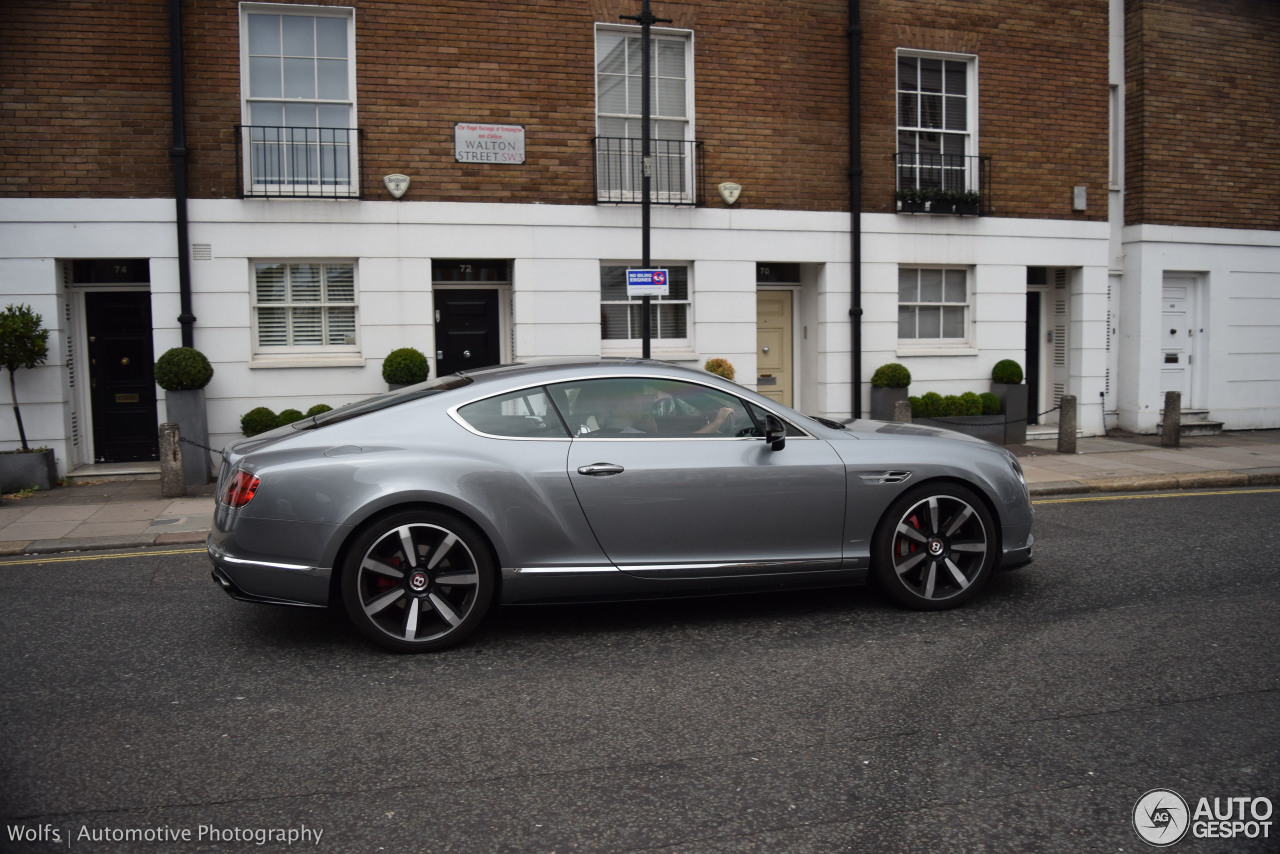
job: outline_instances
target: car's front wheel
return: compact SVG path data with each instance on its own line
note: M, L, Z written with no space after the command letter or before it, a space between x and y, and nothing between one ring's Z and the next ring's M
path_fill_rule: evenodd
M995 563L998 541L993 520L984 503L970 490L957 484L925 484L904 494L886 511L873 541L874 569L877 580L892 599L908 607L925 610L939 610L958 606L973 596L991 574Z
M401 512L376 522L361 533L350 547L341 578L344 606L358 630L379 645L397 652L425 652L443 649L461 642L481 624L494 596L495 581L494 564L482 535L470 523L446 513L423 510Z

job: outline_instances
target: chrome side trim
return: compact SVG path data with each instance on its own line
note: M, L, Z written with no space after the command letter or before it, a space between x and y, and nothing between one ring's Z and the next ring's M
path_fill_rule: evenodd
M313 572L328 568L305 565L301 565L288 563L248 560L230 556L210 544L207 549L212 559L233 565L263 567L272 569L303 572Z
M706 577L737 575L755 575L827 571L840 569L840 559L824 559L786 560L644 565L631 565L620 567L623 572L640 576L663 577L689 577L695 575Z
M524 575L562 575L566 576L599 574L604 573L619 573L619 568L612 566L564 566L560 567L554 567L508 568L503 571Z

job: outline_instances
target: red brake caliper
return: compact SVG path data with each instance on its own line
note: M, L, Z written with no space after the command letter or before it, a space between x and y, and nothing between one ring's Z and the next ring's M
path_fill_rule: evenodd
M898 558L910 556L917 548L915 543L907 538L903 537L898 537ZM914 528L918 531L921 529L917 516L913 515L905 520Z
M397 580L391 578L380 574L374 573L373 578L376 593L383 593L397 586L398 584ZM386 562L392 567L399 568L402 563L401 557L396 557Z

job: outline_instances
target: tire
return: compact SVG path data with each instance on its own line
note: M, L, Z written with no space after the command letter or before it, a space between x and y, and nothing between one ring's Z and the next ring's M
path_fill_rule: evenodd
M893 503L880 521L872 543L875 578L886 593L899 604L918 610L941 610L959 606L975 595L993 572L998 548L998 536L992 517L985 504L969 489L956 484L925 484L907 492Z
M436 511L417 510L401 512L373 523L355 538L344 562L341 582L344 607L357 629L375 643L391 651L412 653L438 651L455 645L473 633L487 615L495 592L495 565L485 539L473 525L453 515Z

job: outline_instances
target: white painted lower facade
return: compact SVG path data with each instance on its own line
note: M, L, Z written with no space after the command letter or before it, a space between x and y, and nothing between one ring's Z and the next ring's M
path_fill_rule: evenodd
M1280 231L1191 228L1143 225L1124 228L1123 284L1114 300L1118 316L1117 410L1120 427L1137 432L1154 432L1168 391L1180 391L1183 410L1202 410L1229 429L1259 429L1280 427Z
M600 265L639 263L640 211L635 207L256 200L192 200L189 211L195 344L216 367L207 391L211 446L221 447L239 437L241 415L257 406L305 409L320 402L336 407L386 389L380 370L384 355L396 347L415 346L435 361L433 259L501 259L509 262L509 281L498 285L503 361L640 352L601 340ZM1159 330L1151 298L1164 270L1204 272L1206 312L1225 351L1210 363L1244 376L1233 385L1208 374L1210 407L1232 427L1277 426L1276 306L1280 304L1280 250L1275 233L1229 233L1248 243L1247 263L1233 264L1227 244L1156 230L1126 232L1130 254L1123 280L1143 283L1120 293L1118 309L1108 304L1110 235L1107 223L865 214L862 218L862 409L867 413L870 375L883 362L900 361L913 372L912 394L987 391L992 364L1007 357L1026 364L1028 291L1037 292L1045 341L1037 377L1042 421L1054 423L1056 397L1069 393L1079 400L1079 426L1088 435L1104 431L1107 411L1119 408L1119 420L1147 430L1152 361L1139 340ZM712 356L733 362L739 382L752 388L757 376L756 306L757 264L799 264L799 280L782 286L791 291L796 408L841 419L853 412L850 242L848 214L720 209L654 208L652 254L655 264L688 264L692 297L687 344L671 349L655 341L653 356L699 366ZM178 268L172 200L9 199L0 206L0 301L32 304L52 331L49 363L18 375L18 394L30 442L54 448L62 473L95 462L83 343L85 291L110 285L78 286L67 274L75 259L149 258L152 314L154 356L180 344ZM263 260L348 260L356 267L357 351L322 357L254 355L252 265ZM898 269L905 266L962 267L969 273L968 330L962 346L911 347L898 340ZM0 450L18 446L6 382L0 386ZM1236 315L1264 319L1246 341ZM1031 269L1044 271L1043 280L1028 284ZM162 392L156 420L166 421Z

